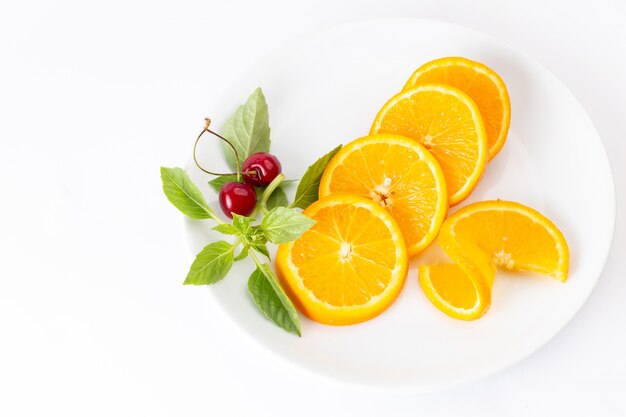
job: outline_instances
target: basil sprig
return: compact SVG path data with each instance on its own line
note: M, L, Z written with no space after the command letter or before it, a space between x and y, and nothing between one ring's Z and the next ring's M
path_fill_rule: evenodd
M318 199L319 185L324 168L341 147L341 145L319 159L307 169L298 186L294 202L290 205L287 197L280 185L288 182L281 173L265 188L257 188L258 200L257 208L250 217L233 214L232 223L225 222L211 209L200 190L192 181L187 173L181 168L161 168L163 191L170 202L184 214L193 219L210 219L217 223L212 229L222 234L231 241L221 240L207 244L197 255L191 266L183 284L188 285L212 285L225 278L235 262L251 258L256 266L248 281L249 292L257 307L267 318L286 331L301 336L301 329L298 313L267 262L262 262L258 255L270 260L268 243L281 244L293 242L316 223L297 209L303 209ZM259 87L225 124L222 133L235 147L240 158L239 165L252 153L270 150L270 135L268 108L262 91ZM217 193L225 183L238 180L237 175L223 175L208 182ZM236 167L235 154L229 146L224 146L225 158L232 167ZM260 223L255 220L259 209L264 215Z

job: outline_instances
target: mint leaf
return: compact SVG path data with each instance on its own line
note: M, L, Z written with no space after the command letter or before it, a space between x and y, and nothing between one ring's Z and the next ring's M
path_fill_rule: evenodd
M341 148L342 146L340 145L320 158L312 165L308 168L299 183L294 201L291 207L298 207L304 209L319 199L318 193L320 181L325 168L328 163Z
M234 235L238 234L238 230L231 224L225 223L223 223L213 227L213 230L217 231L220 233L228 235Z
M315 221L294 209L282 207L277 207L269 212L264 218L261 224L261 229L268 240L273 243L278 244L290 242L296 239L313 225Z
M184 214L195 219L199 219L216 218L215 213L211 210L198 187L192 182L188 174L181 168L173 168L161 167L160 172L162 181L163 191L170 202Z
M254 186L257 199L257 203L261 200L265 190L265 187Z
M269 260L270 260L270 256L265 242L256 242L251 245L253 249L263 255Z
M224 278L233 265L233 258L235 246L223 241L220 241L209 244L200 251L196 257L183 284L204 285L212 284Z
M268 108L261 88L257 88L249 97L244 105L239 106L231 117L225 124L222 130L222 135L231 142L236 149L241 163L250 155L257 152L269 152L270 144L270 132ZM233 169L236 168L235 155L232 149L227 143L223 143L225 155L228 163Z
M298 315L293 305L278 282L267 264L258 265L250 277L248 283L248 289L253 298L255 303L264 315L278 326L291 333L301 336L301 329Z
M218 176L212 180L207 183L215 190L215 191L219 193L221 188L225 183L230 182L237 182L237 175L221 175L223 176Z
M252 232L252 227L250 223L250 218L236 214L237 213L233 213L233 219L232 224L234 228L238 231L242 238L248 237Z
M244 245L241 250L239 254L234 258L234 261L239 261L244 259L247 258L249 251L249 247L246 245Z
M266 202L266 209L270 210L276 207L285 207L289 205L288 199L284 191L280 188L276 188L268 198Z

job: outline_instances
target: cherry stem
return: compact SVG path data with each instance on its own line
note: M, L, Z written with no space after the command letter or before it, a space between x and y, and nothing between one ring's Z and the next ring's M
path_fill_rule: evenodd
M205 125L203 129L198 136L194 144L193 152L193 156L195 164L200 170L211 175L217 176L236 175L237 177L237 181L240 182L242 173L240 167L240 163L238 153L236 149L232 143L228 140L210 129L209 128L211 121L209 118L205 118ZM236 173L217 173L209 171L203 168L199 163L197 159L197 146L200 139L205 132L211 133L225 142L230 146L233 151L235 156L236 166ZM256 171L248 171L243 174L247 174L251 175L256 173Z

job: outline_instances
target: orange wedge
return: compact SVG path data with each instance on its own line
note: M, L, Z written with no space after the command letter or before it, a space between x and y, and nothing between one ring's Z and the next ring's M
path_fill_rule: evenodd
M449 204L454 205L466 198L476 185L484 170L487 161L488 151L486 132L479 109L470 97L456 88L440 84L423 84L392 97L378 113L369 134L382 133L395 133L411 138L420 143L434 155L440 165L446 180Z
M434 60L423 65L415 71L405 85L403 90L409 90L420 84L431 83L439 83L449 85L459 89L468 95L476 104L482 116L485 126L489 151L489 161L502 149L506 139L510 123L511 111L510 100L505 83L497 73L482 63L459 57L448 57Z
M403 233L407 246L409 256L413 256L425 249L435 239L447 211L447 195L445 178L439 165L431 153L414 140L402 136L389 134L380 134L357 139L342 148L333 158L327 166L321 179L319 190L320 196L345 193L359 195L373 200L386 209L395 219Z
M335 195L318 200L304 210L304 214L315 220L315 225L294 242L279 246L276 257L276 267L279 278L289 296L299 310L311 319L325 324L338 325L354 324L368 320L383 312L397 297L404 285L408 264L406 249L402 234L396 222L380 205L362 197L351 195Z
M453 318L468 320L480 318L490 306L490 288L495 276L496 268L519 271L529 271L549 275L562 282L566 281L568 272L569 256L568 246L563 235L553 223L539 212L519 203L498 200L480 202L468 205L450 216L442 226L439 237L439 243L448 255L455 261L455 265L428 265L419 267L419 281L426 295L435 306Z

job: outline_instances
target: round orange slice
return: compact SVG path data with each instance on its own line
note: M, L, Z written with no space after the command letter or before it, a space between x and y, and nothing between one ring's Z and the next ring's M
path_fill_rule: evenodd
M405 85L403 90L409 90L420 84L431 83L439 83L449 85L459 89L468 95L476 104L482 116L485 126L489 151L489 161L502 149L505 142L510 124L511 110L510 101L506 85L498 74L487 66L479 62L460 57L447 57L431 61L423 65L415 71Z
M397 297L403 287L407 275L408 260L403 236L397 224L388 212L372 201L356 195L335 195L322 198L305 209L304 214L315 220L315 224L294 242L280 245L276 257L276 267L279 278L289 296L299 310L311 319L325 324L338 325L354 324L368 320L383 312Z
M449 204L454 205L466 198L477 184L485 168L488 152L487 139L484 125L479 109L470 97L456 88L440 84L423 84L392 97L378 113L369 134L384 133L393 133L403 135L419 142L434 155L440 165L446 180Z
M390 134L381 134L361 138L353 141L342 148L327 165L320 182L319 195L324 196L341 193L355 194L371 199L386 209L395 219L403 233L409 256L414 256L430 245L435 238L445 217L448 208L446 185L442 170L433 155L417 142L402 136Z
M515 202L497 200L480 202L468 205L450 216L442 226L438 242L456 264L419 266L419 280L426 295L437 308L454 318L469 320L478 318L486 312L490 304L490 288L495 276L496 268L519 271L529 271L549 275L562 282L567 280L569 257L569 249L564 236L552 222L536 210Z

